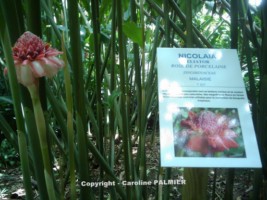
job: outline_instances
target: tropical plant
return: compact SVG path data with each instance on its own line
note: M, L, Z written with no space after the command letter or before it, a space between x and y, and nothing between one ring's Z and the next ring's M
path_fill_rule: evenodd
M147 181L152 168L148 168L148 158L146 154L147 138L151 136L151 145L156 145L155 140L158 133L158 114L156 56L156 47L199 47L234 48L238 49L252 110L253 118L262 157L263 170L255 170L254 198L261 192L263 176L266 178L266 113L267 62L265 54L266 50L267 4L264 0L260 7L251 7L246 0L237 1L223 0L206 1L160 0L127 0L123 1L71 0L1 0L0 5L0 69L8 68L6 76L0 75L0 92L5 95L0 98L0 126L1 130L10 143L19 152L27 199L34 199L31 184L31 178L37 181L39 199L96 199L149 199L150 190L141 184L133 186L123 184L123 180L130 182ZM31 61L21 63L29 73L29 68L35 70L30 83L34 85L38 82L38 89L29 89L28 83L23 83L18 73L17 51L16 42L24 34L35 34L40 44L51 43L43 48L53 47L64 53L55 57L59 52L48 54L54 58L48 60L41 55L36 57L35 52L31 52ZM187 169L179 171L180 175L184 175L190 184L184 186L183 199L207 199L208 169ZM158 181L170 179L176 169L162 168L159 164L155 170ZM170 199L170 186L156 185L156 199ZM234 170L229 170L225 198L231 199L234 174ZM110 181L110 187L85 187L86 183L92 183L98 181ZM64 67L53 78L46 78L45 75L55 75L56 71L47 74L46 70L55 65L60 68L64 61ZM16 121L16 126L7 117L7 112L3 109L11 105ZM27 59L33 47L29 44L27 52ZM36 60L41 63L29 64ZM45 63L47 68L41 68ZM40 42L41 38L46 42Z

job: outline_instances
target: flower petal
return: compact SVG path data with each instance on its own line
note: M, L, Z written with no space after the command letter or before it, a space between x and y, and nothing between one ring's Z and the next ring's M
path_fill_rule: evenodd
M45 59L47 63L45 64L52 65L53 65L58 68L62 68L64 66L64 62L60 59L54 56L50 57L47 57L49 58Z
M220 136L216 135L209 137L208 138L208 144L212 147L212 151L214 152L218 152L222 151L227 150L229 149L224 142L224 141Z
M36 79L33 75L32 71L30 67L26 65L27 66L21 65L23 66L16 66L16 71L18 82L27 87L33 85L34 83L35 85L37 81Z
M47 49L46 53L46 57L55 56L56 56L63 53L64 52L61 52L55 49L50 48L48 49Z
M37 61L33 61L31 64L31 68L33 72L35 77L42 77L46 75L45 72L41 63Z
M228 150L231 148L236 148L238 147L238 143L235 142L234 138L237 137L237 134L233 131L229 129L228 129L224 131L223 135L215 135L211 137L208 137L208 142L211 147L212 145L213 151L214 152L216 152Z
M193 136L188 140L187 147L188 148L191 150L198 152L199 152L205 155L209 153L209 147L206 140L205 141L205 137L198 135L194 136Z

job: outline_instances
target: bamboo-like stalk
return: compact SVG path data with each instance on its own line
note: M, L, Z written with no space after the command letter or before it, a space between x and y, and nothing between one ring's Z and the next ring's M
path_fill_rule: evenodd
M261 48L260 47L259 41L258 41L255 29L256 29L256 25L255 27L254 24L250 8L248 6L247 12L247 16L250 29L251 37L251 41L255 47L257 49ZM262 60L258 59L258 63L259 62ZM260 53L260 51L256 51L258 52L259 55Z
M202 169L198 168L192 169L193 168L188 168L184 170L184 178L186 181L186 185L184 186L183 187L182 199L185 200L203 200L207 199L207 190L208 174L209 170L204 168Z
M7 16L5 17L8 19L6 24L8 28L9 35L11 43L12 44L16 41L19 36L23 33L24 29L24 23L22 11L22 2L20 1L15 0L12 0L8 1L1 1L1 3L4 9L3 14Z
M158 200L162 200L163 198L163 185L159 184L157 188L157 198ZM158 169L158 181L162 181L163 177L163 173L164 169L159 166Z
M165 32L164 36L165 40L165 47L170 47L170 23L169 25L170 21L169 12L170 12L169 5L169 0L164 0L164 22ZM163 200L168 200L169 198L170 190L170 186L168 185L163 187ZM173 168L165 168L165 171L164 180L167 180L171 179L172 169Z
M257 136L260 153L262 160L263 169L256 169L254 172L253 188L252 197L254 199L259 199L260 197L261 191L264 191L264 194L261 194L265 197L267 196L266 187L266 182L262 181L264 176L265 178L267 174L267 167L266 169L267 163L266 143L267 139L266 132L267 126L264 119L266 119L267 113L266 109L267 107L267 75L265 72L262 76L260 83L259 100L260 111L259 112L258 132ZM262 58L263 64L265 64L261 67L266 67L267 61L266 59ZM266 35L265 37L264 35L263 41L267 41ZM266 50L266 46L262 46L262 50ZM265 12L267 11L267 5L266 3ZM263 71L267 72L265 70L265 69Z
M261 55L260 59L261 61L260 71L261 73L261 77L265 76L267 73L267 57L265 55L267 47L267 38L266 34L267 30L267 3L266 1L262 1L261 5L262 13L261 17L262 19L262 35L261 33L262 39L262 43L260 51L261 52L260 56ZM263 100L264 102L264 99Z
M75 0L68 0L68 13L70 34L70 40L72 63L71 63L73 74L73 82L74 88L73 86L74 96L75 114L77 122L78 151L79 175L80 181L90 181L89 170L88 156L87 145L87 132L86 127L87 127L85 107L85 97L83 76L82 53L81 48L80 35L80 31L78 13L78 2ZM80 199L85 199L89 197L93 199L94 197L90 187L81 187Z
M183 186L182 196L183 200L203 200L207 199L207 194L208 174L209 170L205 168L185 168L184 171L184 177L187 182L187 184ZM186 4L186 24L187 38L186 43L187 47L193 47L193 43L192 22L192 0L188 0Z
M141 73L140 56L139 45L136 43L133 44L134 62L134 68L135 80L134 80L136 87L136 91L135 89L136 95L136 103L137 103L136 107L137 110L141 110L142 106L142 86ZM137 132L140 136L139 135L138 154L135 163L137 174L136 180L138 178L142 180L144 177L144 167L143 161L144 161L143 157L145 154L143 151L143 146L141 149L143 137L142 136L142 127L141 129L142 123L142 112L140 111L136 113L136 122ZM131 0L130 4L131 6L131 20L135 23L137 23L137 13L136 7L135 0ZM142 187L140 187L136 186L136 194L135 198L138 199L142 198L140 196L142 192ZM143 10L143 2L140 2L140 9ZM143 13L140 12L140 18L144 18ZM141 26L143 27L144 24L142 22ZM145 192L144 190L144 194L145 196ZM143 36L143 31L142 34Z
M136 93L137 107L141 107L142 99L141 92L142 94L141 81L141 75L140 60L140 56L139 45L136 43L133 44L134 61L135 75ZM137 23L137 19L136 8L135 0L131 0L130 4L131 6L131 20L136 23ZM142 119L141 114L143 113L139 112L137 114L137 127L141 128ZM139 160L140 156L136 159ZM140 161L137 161L137 165L139 165L138 162ZM140 3L141 5L141 2ZM143 6L142 7L143 9Z
M91 7L93 28L94 38L94 61L96 77L96 96L97 114L98 128L98 132L95 134L97 138L97 145L101 154L104 155L103 139L104 135L104 131L103 126L104 126L103 121L102 99L101 95L102 87L101 64L100 53L100 29L99 12L99 8L98 1L96 0L91 0ZM103 196L103 188L99 186L99 198L101 199L105 198ZM100 167L100 180L103 180L104 176L103 171L101 165Z
M252 117L258 141L261 156L264 170L262 171L256 169L255 171L253 183L253 199L258 199L260 191L262 186L266 188L266 184L265 186L262 182L263 175L267 176L266 175L266 154L264 149L265 147L264 142L265 134L261 134L266 130L261 128L266 126L264 121L261 119L265 119L267 114L264 108L266 108L266 104L263 102L266 102L265 94L266 92L266 56L262 56L265 54L265 51L258 51L258 57L259 57L258 61L260 69L259 68L260 74L260 88L259 99L257 99L256 84L255 85L254 69L252 61L252 54L249 42L249 37L257 48L257 41L255 41L255 35L253 35L253 31L252 26L250 31L248 31L245 20L248 20L251 25L251 21L249 14L247 2L241 0L239 12L243 19L245 19L241 25L244 41L244 47L246 56L246 60L248 64L249 88L249 94L250 100L252 104ZM266 20L264 24L264 17L263 19L263 27L265 27L265 30L262 30L263 32L262 49L266 49L266 38L265 34L266 34ZM266 13L266 0L265 3L265 11ZM260 107L262 109L256 109Z
M163 192L163 200L168 200L170 197L170 190L171 186L170 185L166 185L165 187L164 185ZM171 179L172 172L172 168L165 168L165 172L164 179L165 180L167 181Z
M103 153L103 140L102 142L103 136L103 123L102 116L101 87L102 83L101 72L100 47L100 29L99 24L100 26L98 10L99 6L98 7L98 2L94 0L91 0L91 7L93 27L94 41L94 61L96 76L96 95L97 113L98 129L98 133L96 133L98 147L101 153Z
M159 36L160 24L160 20L159 17L156 21L156 26L154 34L153 43L154 41L151 53L151 58L150 69L150 73L149 73L147 82L150 83L151 83L154 81L152 80L157 78L157 74L155 70L156 56L157 47L159 46ZM150 88L150 85L148 84L146 84L146 90L148 91L152 91L148 88Z
M164 0L164 19L165 35L165 45L166 47L170 47L170 28L169 21L170 23L169 12L169 2L168 0Z
M217 169L214 169L213 181L212 188L212 192L211 199L214 200L216 199L216 189L217 175Z
M21 101L19 89L18 84L16 77L14 62L12 57L11 46L10 40L7 28L3 14L2 15L4 7L0 5L0 36L8 68L8 77L12 96L14 108L16 118L17 128L18 140L20 159L21 157L21 165L23 176L23 181L26 193L26 197L30 200L33 199L33 195L31 187L31 182L29 164L29 160L26 141L25 132L24 121L21 108Z
M231 0L230 14L231 16L231 38L231 48L233 49L237 49L238 47L238 1L234 0ZM225 190L224 199L232 199L233 197L233 190L235 173L235 169L229 169L227 170L226 185Z
M257 100L256 87L254 74L253 69L253 65L251 55L251 50L248 42L248 35L246 28L246 21L242 21L242 25L241 26L243 34L244 40L245 41L247 41L247 42L244 43L245 47L245 52L247 60L248 66L249 84L249 96L251 97L250 100L252 104L252 109L251 107L252 112L252 116L253 122L256 126L257 122L257 107L258 109ZM247 19L246 12L247 9L244 1L241 1L241 3L239 11L243 19Z
M266 54L267 50L267 1L261 1L261 8L262 32L261 36L262 42L260 50L259 48L260 54L259 58L260 76L259 101L259 112L258 131L257 138L261 157L263 169L259 169L255 171L253 186L253 194L252 198L255 199L261 198L259 196L263 190L264 192L263 196L265 197L267 196L266 189L266 180L263 185L262 178L267 176L267 139L266 133L267 127L266 123L267 111L267 74L267 58Z
M122 3L121 1L117 1L117 20L118 26L119 54L120 70L119 75L120 73L120 83L121 97L120 108L122 123L122 128L121 132L123 141L124 156L125 172L126 180L130 182L133 178L133 174L132 173L133 169L132 164L131 143L131 138L129 133L128 118L126 99L128 92L126 89L126 84L125 79L127 74L125 70L124 43L123 41L122 22L123 17L122 16ZM128 199L132 199L134 194L131 188L132 187L126 186L126 191Z
M230 13L231 17L231 48L236 49L238 48L238 1L234 0L231 0L231 9Z
M155 68L156 60L156 52L160 42L159 41L159 34L160 26L159 21L160 23L159 17L156 22L156 27L155 29L153 42L154 42L151 52L151 59L150 68L150 72L148 76L148 80L146 81L150 84L146 84L146 89L148 92L148 96L150 96L150 97L146 104L147 112L151 111L152 106L154 106L155 110L154 109L155 117L153 131L154 132L151 138L151 143L153 146L154 142L156 133L155 135L155 133L157 129L158 117L158 101L156 100L157 96L157 73ZM151 83L153 85L153 89L150 88Z
M114 94L116 87L116 79L115 75L116 75L115 71L116 61L115 54L116 56L116 9L117 5L116 4L117 0L112 0L111 17L112 21L111 22L111 37L110 42L111 46L110 61L110 78L109 82L110 94ZM114 172L115 160L115 141L116 127L116 123L115 112L114 100L112 103L111 101L109 116L109 121L110 119L109 126L109 131L108 135L110 136L110 143L109 162L110 168L112 172ZM114 188L112 186L111 191L111 196L113 199L117 199L117 196Z
M72 69L74 77L74 82L73 80L74 88L75 100L75 104L77 111L80 115L82 121L83 126L86 127L86 115L84 107L84 87L83 74L82 55L82 51L80 39L80 31L78 15L78 6L77 1L73 0L69 0L68 3L69 13L68 11L69 24L70 34L69 32L70 37L70 41L72 60Z
M262 181L267 175L267 159L266 143L267 139L266 134L266 121L265 121L267 114L266 110L267 106L266 102L267 96L266 97L267 85L267 59L266 55L267 45L267 39L266 35L267 31L267 2L262 0L260 9L261 11L262 28L261 33L261 45L262 46L258 47L258 41L255 41L254 25L251 21L250 11L248 10L247 14L251 32L252 40L253 44L258 51L258 60L260 76L258 106L261 109L257 109L258 113L257 122L258 123L253 125L257 125L257 130L256 134L262 163L264 169L255 169L254 174L253 186L252 199L258 199L262 196L267 197L266 188L266 181ZM246 48L247 48L249 44L246 44ZM254 68L250 67L250 71ZM262 195L262 191L266 191L263 193ZM245 4L245 2L242 3ZM254 88L249 88L252 89Z
M186 46L189 47L193 47L193 31L192 26L193 28L192 21L192 0L188 0L186 4Z
M145 146L146 142L146 128L147 120L146 105L146 101L147 97L145 87L146 77L145 62L145 50L146 52L145 43L145 23L144 18L145 20L144 11L144 1L142 0L140 2L140 17L142 33L142 43L141 50L142 54L141 61L141 89L141 93L139 93L139 97L141 101L138 107L138 111L142 114L139 116L141 121L139 129L140 130L139 135L140 156L141 160L139 168L140 172L140 179L144 181L148 180L147 179L147 175L146 156ZM145 187L141 189L144 199L147 195L147 191ZM136 68L135 73L138 69Z
M67 59L66 54L65 52L63 55L63 59L65 63L64 74L64 78L66 95L67 115L67 126L68 138L69 158L70 178L70 194L71 200L75 200L77 199L76 190L75 165L75 154L74 150L75 146L74 147L75 142L74 140L73 113L73 107L72 92L72 88L70 76ZM63 47L63 51L66 52L64 45Z
M233 199L233 191L234 181L235 173L235 169L228 169L227 172L226 179L226 183L224 197L225 200L229 199Z
M116 88L115 68L116 64L116 57L115 59L116 51L116 5L116 0L112 0L112 9L111 13L112 17L111 39L111 56L110 61L111 59L110 70L110 93L113 94ZM114 167L114 162L115 156L114 158L115 150L115 135L116 131L115 120L115 110L114 101L112 105L110 105L111 107L109 115L110 122L109 127L110 125L109 131L110 129L110 150L109 159L110 167L113 171Z
M41 17L40 12L41 14L40 7L40 0L26 0L26 11L27 29L29 30L35 34L39 36L41 36L42 32L41 31Z

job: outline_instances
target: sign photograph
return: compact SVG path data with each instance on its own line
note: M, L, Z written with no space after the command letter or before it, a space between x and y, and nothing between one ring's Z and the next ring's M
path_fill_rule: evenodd
M168 167L220 167L261 168L259 152L244 83L236 50L229 49L157 48L158 85L160 126L160 140L161 166Z

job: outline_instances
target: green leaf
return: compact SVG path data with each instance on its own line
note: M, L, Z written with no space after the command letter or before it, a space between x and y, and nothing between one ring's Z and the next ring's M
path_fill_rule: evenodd
M121 92L117 90L115 90L115 92L114 90L110 96L109 95L106 103L107 104L110 109L114 104L114 103L118 96L119 97L121 94Z
M11 98L7 96L3 96L1 97L0 98L0 102L7 103L8 103L12 104L13 102Z
M142 35L142 31L141 27L138 27L135 22L130 21L129 22L125 22L123 25L123 30L124 34L134 42L140 45L141 47L142 45L143 40Z

